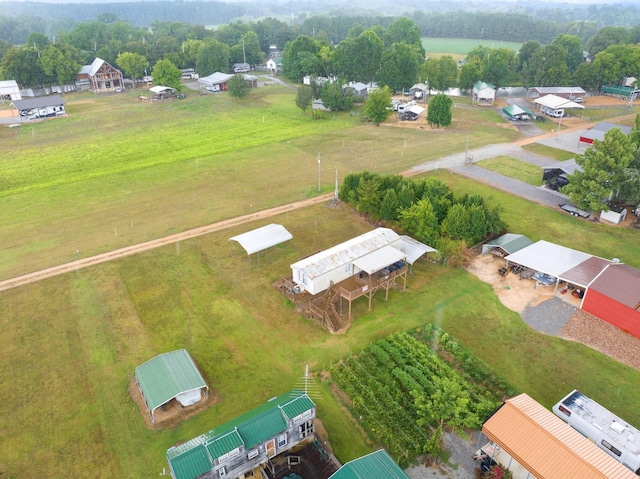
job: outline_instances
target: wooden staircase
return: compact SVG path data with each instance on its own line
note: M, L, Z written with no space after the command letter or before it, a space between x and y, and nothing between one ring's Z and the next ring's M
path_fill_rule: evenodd
M340 292L339 288L338 288L333 285L321 296L312 302L316 309L322 316L323 325L333 332L340 331L343 327L343 323L334 303L339 296Z

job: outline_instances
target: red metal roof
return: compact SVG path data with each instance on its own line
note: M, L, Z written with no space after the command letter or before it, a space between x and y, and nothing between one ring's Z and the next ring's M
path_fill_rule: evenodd
M591 257L560 275L561 279L581 287L585 288L612 262L598 257Z
M640 271L625 264L613 263L605 268L602 272L592 283L589 288L594 290L632 309L638 310L640 306Z

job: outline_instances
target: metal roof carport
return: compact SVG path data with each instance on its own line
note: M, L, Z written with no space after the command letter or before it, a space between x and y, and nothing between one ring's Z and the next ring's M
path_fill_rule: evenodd
M400 249L406 256L405 260L410 266L409 272L411 273L413 265L419 258L426 254L428 259L430 253L435 252L437 253L437 250L407 235L400 235L401 240Z
M507 264L514 263L557 278L567 271L592 257L592 255L542 240L505 257Z
M292 234L281 225L275 224L270 224L236 236L229 239L230 247L232 241L240 244L247 253L249 260L249 266L251 269L251 255L257 253L258 255L258 266L260 266L260 252L265 250L268 263L268 251L270 247L274 247L278 245L283 244L293 238Z
M504 405L493 414L482 426L483 433L530 474L523 476L541 479L637 479L634 473L600 449L589 440L526 394L522 394L505 401ZM493 457L497 460L501 459L499 454ZM502 464L508 468L511 464Z
M185 349L161 354L138 366L135 371L136 381L150 413L152 422L155 422L154 412L159 407L182 394L205 388L205 393L208 397L208 387L190 355Z

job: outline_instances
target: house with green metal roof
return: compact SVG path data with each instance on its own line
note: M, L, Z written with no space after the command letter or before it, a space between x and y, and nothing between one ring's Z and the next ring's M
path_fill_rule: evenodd
M271 458L286 452L303 442L314 440L315 405L306 393L295 390L273 399L239 417L184 443L169 448L166 453L172 477L176 479L194 479L204 475L207 477L235 479L267 464Z
M478 81L473 85L472 90L472 103L480 105L493 105L496 97L496 89L494 85L486 82Z
M397 465L385 450L382 449L351 461L345 464L328 479L410 479L398 465Z
M153 423L155 423L155 411L175 398L184 407L195 404L202 399L202 391L208 397L208 386L190 355L185 349L161 354L137 367L135 371L136 382L146 404Z

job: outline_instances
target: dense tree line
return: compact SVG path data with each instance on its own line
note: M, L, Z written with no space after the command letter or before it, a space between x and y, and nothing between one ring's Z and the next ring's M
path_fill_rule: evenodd
M384 175L366 172L346 175L339 193L339 198L375 221L384 221L398 226L407 234L438 249L443 258L455 257L461 250L464 245L471 246L483 240L488 236L500 233L505 227L498 208L490 208L480 196L476 195L456 197L444 183L432 177L418 180L404 178L398 175Z
M296 26L271 17L255 22L231 22L210 30L202 25L171 21L153 21L149 28L141 28L120 19L114 13L103 13L96 20L79 22L69 29L62 28L52 35L37 30L44 26L32 17L22 24L12 17L0 17L0 32L14 38L32 28L22 47L0 40L0 75L5 79L16 79L23 87L72 80L70 73L77 64L88 64L97 56L121 68L130 76L140 78L141 57L146 60L144 75L160 60L168 60L179 68L194 68L200 75L229 70L232 63L245 61L253 65L264 63L271 44L283 49L284 75L297 83L306 75L338 78L341 82L356 81L367 83L373 81L394 91L410 88L416 82L428 82L431 89L442 91L455 86L468 90L480 79L499 88L505 86L580 86L587 90L597 90L604 84L618 83L625 77L640 77L640 24L631 28L610 26L594 31L594 24L584 22L540 24L534 17L513 13L458 12L443 14L417 12L412 17L352 16L309 16ZM528 38L518 53L504 48L478 47L469 53L462 67L449 56L425 60L421 37L426 31L434 35L485 36L495 39L506 33L512 41L516 31ZM349 96L326 85L323 95L338 109L350 109ZM118 60L124 52L135 55L137 67L132 70L129 55ZM542 41L535 39L555 34L548 40ZM314 97L319 97L322 90L315 88Z

